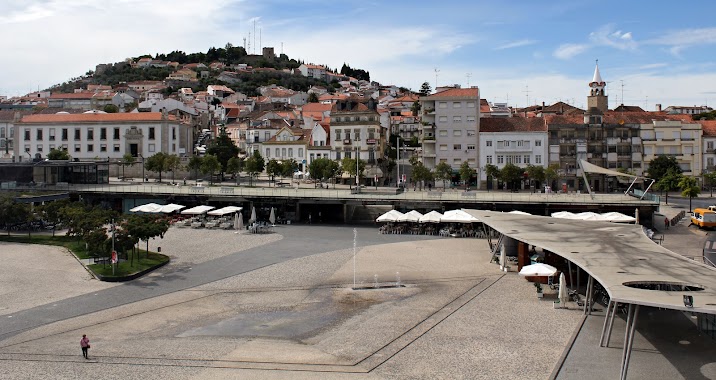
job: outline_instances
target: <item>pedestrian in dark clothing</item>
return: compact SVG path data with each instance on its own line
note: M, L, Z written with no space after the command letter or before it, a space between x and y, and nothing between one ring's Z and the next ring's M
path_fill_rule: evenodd
M85 359L88 359L88 350L90 347L90 343L88 338L83 334L81 339L80 344L82 351L82 353Z
M665 218L665 229L669 229L669 223L670 225L668 218Z

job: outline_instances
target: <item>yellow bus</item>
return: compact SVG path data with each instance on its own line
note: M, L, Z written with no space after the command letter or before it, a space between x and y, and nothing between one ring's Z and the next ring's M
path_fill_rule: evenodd
M695 208L691 217L691 224L697 225L700 228L712 228L716 227L716 212L708 209Z

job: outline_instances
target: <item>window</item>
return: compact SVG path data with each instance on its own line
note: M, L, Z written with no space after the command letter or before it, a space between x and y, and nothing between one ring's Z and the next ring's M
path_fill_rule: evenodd
M271 138L270 133L269 131L265 131L264 136L264 141L268 141Z
M447 137L448 133L448 131L446 130L440 130L439 132L439 136L442 137Z
M456 137L461 137L462 135L462 130L454 130L453 132L453 136Z
M55 128L50 128L49 131L49 140L51 141L55 141L56 134L55 132Z
M493 156L491 155L487 155L486 158L486 163L489 164L493 164Z
M148 139L153 140L155 139L155 127L149 127L149 135Z
M453 116L453 122L456 123L461 123L462 121L462 117L460 116Z
M81 140L81 132L79 128L75 128L74 131L74 140L76 141Z
M714 147L713 141L709 141L708 143L707 141L707 150L713 150L713 145Z
M438 120L441 123L447 123L448 119L447 120L447 116L440 116Z
M49 147L50 151L52 151L53 149L57 149L56 148L55 144L50 144Z
M714 158L712 157L708 157L707 160L707 168L709 168L713 167L714 163Z
M466 132L466 136L471 137L475 136L476 134L477 133L473 130L467 130Z
M106 152L107 150L107 144L100 144L100 152Z
M30 135L30 131L29 129L25 129L24 132L24 140L29 141L31 139Z
M265 155L268 159L270 156L270 148L266 148L265 151Z
M281 148L281 155L282 159L284 157L286 157L286 148Z
M81 144L75 144L74 147L74 151L76 152L80 152L81 150Z
M115 127L113 133L113 139L115 140L119 140L120 138L120 128Z
M535 164L542 164L541 155L535 155Z
M68 139L68 130L67 128L63 128L62 131L62 141L67 141Z
M293 148L288 148L288 157L293 157Z
M510 147L510 142L509 140L505 140L504 143L504 147Z
M475 108L476 104L476 103L472 101L469 101L466 104L468 109L469 108Z
M453 165L456 166L461 166L462 163L460 159L458 158L454 158L453 161Z
M359 141L361 140L360 137L360 130L356 130L354 131L355 135L355 141Z
M469 122L475 122L475 116L471 115L467 116L466 117L466 121Z
M176 132L176 127L172 127L172 140L176 140L177 139Z
M25 150L25 152L29 152L30 150L30 146L29 144L24 146Z
M335 133L335 139L337 140L341 140L341 130L336 130Z
M442 151L447 151L447 144L441 144L439 148L441 152Z
M87 139L89 140L93 140L94 138L94 133L93 128L88 128L87 131Z
M513 163L513 156L511 155L507 155L506 158L506 163L509 164Z
M303 158L304 156L304 149L302 148L298 148L298 156L299 158Z
M504 155L498 155L497 158L497 162L498 166L500 164L504 164Z
M524 145L524 141L520 140L518 141L517 142L517 146L519 147L523 147Z
M442 109L446 109L448 107L447 102L438 102L438 108Z
M351 135L350 130L346 130L345 133L345 138L346 140L350 140L351 139Z
M312 152L309 156L309 162L313 162L314 158L314 154Z
M486 140L485 142L487 147L492 147L492 140Z
M106 140L107 138L107 128L100 128L100 140Z
M461 102L455 101L457 102L453 102L453 108L461 108L462 104Z
M467 150L475 150L476 148L474 144L468 144L467 146Z
M539 140L535 140L535 145L536 147L540 147L542 146L541 142L543 141Z
M336 151L336 160L339 160L340 162L341 158L341 153L340 151Z
M524 160L522 161L526 164L530 164L530 155L524 155Z
M520 155L518 155L514 157L514 163L517 164L521 164L522 162L522 156Z
M275 152L275 157L278 157L276 158L280 157L280 148L275 148L274 154Z
M155 152L156 148L155 144L148 144L148 152L152 153Z
M36 132L36 140L41 141L43 140L43 129L37 129Z
M113 147L113 151L116 152L120 152L120 145L118 144L114 144Z
M93 144L88 144L87 147L87 152L91 152L95 151L93 149Z
M461 144L454 144L453 146L453 150L461 150L462 148L461 149Z
M42 152L43 150L43 145L41 144L37 144L36 150L38 151L36 152Z

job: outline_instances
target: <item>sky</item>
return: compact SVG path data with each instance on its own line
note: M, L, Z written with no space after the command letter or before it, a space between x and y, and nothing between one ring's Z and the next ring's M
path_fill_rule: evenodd
M20 95L80 76L100 63L121 61L125 58L180 50L189 53L225 46L228 42L256 53L269 46L294 58L339 69L343 63L369 71L372 80L418 90L424 81L433 87L446 85L479 86L482 98L518 107L563 101L583 109L597 59L603 80L607 82L610 109L623 103L654 111L656 104L689 106L702 105L716 106L716 21L698 14L709 12L711 2L696 0L683 4L658 0L648 2L575 0L521 1L444 0L440 1L314 0L3 0L0 4L0 50L4 52L0 67L0 95Z

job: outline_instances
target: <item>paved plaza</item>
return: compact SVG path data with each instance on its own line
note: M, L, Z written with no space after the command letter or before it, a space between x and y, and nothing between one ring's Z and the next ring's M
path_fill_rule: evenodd
M143 278L124 284L108 284L92 279L70 254L60 249L7 243L0 245L4 264L0 269L0 307L0 378L26 379L53 378L260 379L534 379L614 378L618 370L623 321L617 320L609 349L596 345L603 319L599 312L585 319L572 302L569 309L554 309L549 294L542 301L536 297L534 287L512 271L506 273L490 262L486 240L410 235L379 235L376 227L358 227L354 250L354 227L315 225L279 225L273 234L259 235L172 227L164 238L150 241L150 250L159 247L172 258L172 263ZM656 322L639 324L629 379L690 378L714 378L712 340L676 332L658 341L660 324ZM694 252L706 234L682 223L667 232L663 244L671 250ZM91 339L90 360L83 359L77 343L83 333ZM697 371L685 366L695 349L702 351ZM46 265L49 270L38 273L22 264ZM690 343L672 344L675 336Z

